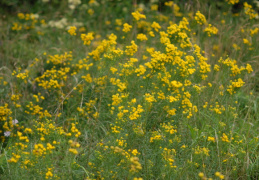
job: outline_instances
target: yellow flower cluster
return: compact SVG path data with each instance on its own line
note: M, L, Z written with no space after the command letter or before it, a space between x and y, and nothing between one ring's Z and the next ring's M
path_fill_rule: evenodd
M156 102L156 100L153 95L152 95L148 93L146 93L145 96L145 100L150 103L155 102Z
M154 21L151 25L151 26L156 32L160 31L158 30L161 29L161 25L160 27L159 23L155 22Z
M178 131L177 130L173 125L170 124L172 123L166 123L168 124L164 123L160 126L163 128L164 128L165 132L168 132L170 134L174 134Z
M204 29L204 32L208 32L207 33L210 38L211 34L217 34L218 33L218 29L210 24L209 25L209 26Z
M138 47L135 43L135 41L131 41L131 45L130 46L126 46L125 54L131 56L132 56L137 52L138 48Z
M216 142L215 138L213 137L208 137L207 140L212 142Z
M258 13L252 8L252 5L251 5L246 2L244 2L244 10L246 15L248 15L250 19L254 19L254 18L258 17Z
M198 146L198 147L194 149L194 154L198 154L196 155L201 154L207 156L209 156L209 151L211 150L207 149L209 148L203 147Z
M230 81L231 85L229 85L227 91L231 94L236 93L235 89L236 90L238 88L242 87L245 83L241 78L238 78L238 79L234 81Z
M204 24L206 24L206 20L205 16L201 13L199 12L201 11L197 11L194 18L195 18L196 22L201 25Z
M211 105L209 109L211 111L215 112L217 114L222 114L222 112L223 112L227 109L222 105L220 106L218 102L216 102L214 107Z
M162 140L162 136L160 133L159 135L157 131L154 132L152 132L152 136L150 138L150 143L152 143L156 141Z
M232 4L233 5L238 3L240 1L238 0L225 0L229 3L227 4Z
M142 169L142 167L140 163L139 162L139 158L137 157L131 157L130 160L131 163L130 168L130 172L137 172Z
M18 31L22 30L22 25L18 23L13 23L12 30L14 31Z
M138 39L142 41L147 41L148 39L146 35L141 33L142 34L138 34L137 36L137 40Z
M220 172L216 172L215 175L216 176L220 178L220 179L224 179L224 174L223 176Z
M17 163L21 157L21 156L14 153L12 153L12 158L11 158L7 161L10 163Z
M124 27L122 31L125 32L129 32L131 30L132 26L127 23L124 23L123 26Z
M19 31L24 30L35 29L36 26L41 24L45 24L45 20L44 19L40 20L39 19L39 15L37 14L28 13L26 14L22 13L18 13L17 15L19 19L22 22L14 22L12 28L10 28L14 31ZM38 33L39 35L42 33Z
M132 12L132 16L133 16L135 20L139 21L141 19L146 19L146 16L142 14L139 13L139 11L134 11L136 12Z
M257 28L251 29L250 30L250 36L254 36L255 35L259 32L259 28L255 27Z
M9 131L8 136L10 132L10 136L12 131L12 130L14 127L15 123L13 123L12 116L11 118L12 113L11 109L8 108L8 104L7 103L3 105L5 106L0 106L0 123L1 127L0 131L1 137L1 142L4 142L5 141L5 137L4 133Z
M132 106L132 110L129 116L129 119L132 120L136 120L141 117L141 113L145 111L144 110L141 105L138 105L137 108L133 107Z
M90 45L91 41L94 39L93 34L94 33L90 33L86 34L81 34L81 38L84 43L84 45Z
M75 134L74 135L77 139L81 134L81 132L76 128L76 124L75 123L71 123L72 128L71 126L71 132Z
M49 179L53 177L52 168L47 168L47 173L46 171L45 178L48 179Z
M172 149L164 148L162 154L163 159L168 163L170 168L177 168L176 164L175 166L174 164L175 160L174 159L174 155L175 157L176 153L175 149ZM165 166L167 167L167 163Z
M75 36L76 34L76 30L78 29L74 26L70 26L68 30L68 32L71 36Z
M210 44L203 51L197 38L196 31L205 39L214 34L222 34L217 28L208 23L204 15L197 11L195 16L191 13L186 17L181 18L180 7L171 0L164 3L173 13L173 21L169 21L170 17L154 11L158 9L157 1L152 1L150 7L154 16L150 19L140 12L145 12L147 8L142 5L136 5L137 11L132 13L134 23L126 23L126 19L107 20L106 25L110 27L114 24L114 33L108 34L105 38L97 32L90 32L77 37L77 25L73 25L65 32L82 40L85 45L92 45L75 57L69 52L51 55L44 55L33 60L26 69L16 68L11 77L19 83L10 84L11 90L6 96L9 102L0 108L1 141L11 138L11 144L6 150L9 163L30 172L35 171L41 177L47 179L57 178L56 173L60 174L62 179L66 178L57 167L64 166L73 172L80 170L89 179L137 179L147 172L150 179L160 176L164 179L168 179L180 170L189 167L195 170L200 178L206 179L205 172L198 172L211 168L209 164L214 157L219 158L222 163L226 163L239 154L228 153L241 151L244 145L241 137L234 140L228 124L238 117L238 107L235 103L236 93L245 83L244 74L253 72L252 66L248 64L239 66L237 61L230 58L215 60L215 56L210 56L210 52L221 54L221 44ZM258 28L244 30L252 37L242 36L244 43L254 48L253 37L259 32ZM98 8L98 2L91 0L85 8L90 15ZM37 20L37 16L30 16L18 14L20 20L26 19ZM236 53L243 51L240 44L235 40ZM158 166L166 173L152 172ZM16 117L23 117L21 125L16 122ZM79 1L69 1L69 6L76 2L79 6ZM217 174L218 179L225 178L222 174ZM27 83L24 88L20 88L20 83ZM62 163L58 163L52 159L59 159ZM25 88L29 89L28 93L24 93ZM19 29L19 23L13 29ZM248 15L252 10L245 10ZM82 177L79 172L75 177ZM232 4L237 1L227 1ZM49 163L55 164L50 168ZM221 151L216 151L219 146ZM246 4L246 8L252 8ZM65 22L62 26L68 26ZM125 7L123 12L128 11Z
M228 137L225 133L223 133L221 139L223 142L230 142L229 138Z
M220 60L218 62L229 67L230 67L231 71L230 77L231 76L235 76L239 74L241 74L241 72L245 70L249 73L251 73L253 70L250 64L247 64L246 67L240 66L242 67L238 67L237 62L236 60L231 60L233 59L228 58L224 60L221 57Z

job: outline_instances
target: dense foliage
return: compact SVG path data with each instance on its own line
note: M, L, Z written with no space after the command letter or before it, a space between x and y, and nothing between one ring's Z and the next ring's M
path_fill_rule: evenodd
M259 174L258 98L259 34L257 2L233 0L217 1L123 1L68 0L60 1L43 0L33 1L12 1L1 1L6 8L0 26L0 135L1 139L0 170L0 179L132 179L136 180L147 179L259 179Z

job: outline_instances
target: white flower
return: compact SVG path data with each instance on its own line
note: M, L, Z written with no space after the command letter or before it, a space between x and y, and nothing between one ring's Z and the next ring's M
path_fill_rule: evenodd
M70 6L69 4L69 8L73 10L74 10L76 6L73 4L71 4Z
M259 2L256 0L254 0L253 3L256 4L257 7L259 7Z
M4 131L4 136L7 137L8 137L12 134L11 133L10 131L6 131L5 133Z
M72 5L77 6L81 4L81 0L68 0L68 3Z
M12 124L15 125L19 123L20 122L16 119L14 119L13 121L12 119Z
M9 137L11 135L11 131L7 131L3 133L5 134L4 135L5 137ZM20 122L16 119L14 119L13 121L12 119L12 124L15 125L19 123Z

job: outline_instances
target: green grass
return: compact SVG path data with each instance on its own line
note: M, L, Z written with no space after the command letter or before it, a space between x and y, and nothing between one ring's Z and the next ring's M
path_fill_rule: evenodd
M99 3L83 1L72 10L66 1L60 3L54 1L47 3L36 1L29 12L27 1L19 7L16 1L10 1L11 7L17 11L14 15L9 12L1 16L0 33L0 130L1 136L0 179L151 179L258 179L259 174L258 153L258 116L258 66L258 20L255 16L258 7L254 4L247 10L242 2L237 15L232 12L237 10L225 1L212 2L202 1L192 4L175 1L175 3L127 1L103 1ZM132 26L129 32L124 32L124 22ZM145 15L138 20L132 12L138 12ZM205 30L210 25L210 36ZM204 16L206 20L196 21ZM74 26L75 32L70 31ZM155 27L154 22L160 25Z

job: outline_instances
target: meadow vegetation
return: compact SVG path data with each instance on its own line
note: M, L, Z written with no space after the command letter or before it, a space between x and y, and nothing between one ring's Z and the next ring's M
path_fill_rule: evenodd
M148 0L144 1L96 0L78 0L58 1L54 0L18 1L2 1L0 28L0 179L20 180L27 179L123 179L127 180L176 179L259 179L259 110L259 78L258 74L259 60L259 45L258 2L235 0L209 1L168 1Z

